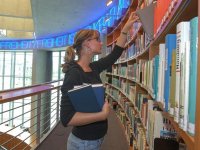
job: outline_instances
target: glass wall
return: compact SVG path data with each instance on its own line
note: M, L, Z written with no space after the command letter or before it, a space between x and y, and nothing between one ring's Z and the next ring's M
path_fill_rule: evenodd
M53 63L52 67L53 66L52 70L53 70L52 80L56 80L63 79L64 77L64 73L62 73L61 63L62 65L64 62L65 51L54 51L53 54Z
M93 61L97 61L99 59L99 55L95 55L93 58Z
M52 80L59 80L64 78L64 72L63 74L61 66L64 62L65 51L64 50L62 51L54 51L53 54L53 69L52 67L53 71ZM99 55L96 55L94 56L92 61L97 61L99 59ZM75 59L76 60L79 58L76 56Z
M52 67L53 65L52 71L53 69L52 74L53 72L52 76L52 80L59 80L64 78L64 73L62 71L61 64L65 63L63 62L65 54L65 53L64 49L63 51L53 51L53 63ZM52 98L51 105L51 111L54 111L51 114L51 127L55 125L56 115L55 116L56 110L57 104L56 106L57 98L57 93L54 91L52 91L51 94L51 100Z
M33 55L32 51L0 51L0 90L4 90L9 89L21 87L28 86L32 84L32 59ZM30 113L28 112L30 109L31 98L25 98L27 99L22 99L12 102L1 104L0 105L0 122L3 122L11 118L19 116L14 122L11 121L4 124L11 126L16 126L22 123L23 122L27 122L24 124L22 124L22 127L30 127L30 121L28 121L30 118ZM52 67L53 72L52 76L52 80L59 80L64 78L64 73L62 73L62 69L60 65L64 63L65 50L61 50L63 51L53 51L53 63ZM2 114L1 112L3 112L14 108L14 111L7 112ZM93 58L93 62L94 61L98 60L98 55L97 55ZM53 94L52 92L52 97L57 97L56 96L55 90ZM55 109L56 105L53 105L51 109ZM52 121L55 120L56 115L54 118L51 118ZM55 102L53 100L52 103L53 104L56 102L56 98L55 98ZM23 106L24 107L20 107L18 106Z
M21 87L28 86L32 84L32 51L0 51L0 90L4 90L9 89ZM24 127L29 127L30 125L30 121L28 121L30 118L30 113L25 113L30 110L30 106L31 98L25 98L27 99L22 99L12 102L1 104L0 105L0 122L3 122L11 118L19 116L16 120L15 122L10 121L5 123L7 125L12 126L16 126L22 123L23 122L27 121L26 123L21 126ZM17 108L13 111L7 112L2 114L1 112L3 112L7 110L13 109L13 108ZM16 107L24 105L23 106L18 108Z

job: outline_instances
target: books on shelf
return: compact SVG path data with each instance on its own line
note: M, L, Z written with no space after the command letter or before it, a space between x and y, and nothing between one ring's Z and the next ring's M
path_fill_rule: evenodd
M158 146L153 144L155 144L156 137L157 138L174 139L176 139L177 135L177 134L172 126L171 122L163 115L161 111L151 110L149 108L148 113L148 118L147 135L147 139L149 146L150 149L156 149L154 148Z
M84 85L76 86L72 89L68 91L68 95L70 99L72 104L77 112L100 112L102 109L104 102L105 89L103 86L103 84L82 84Z
M181 1L175 0L157 0L157 6L155 6L154 14L154 26L151 28L151 14L147 10L152 6L142 7L137 7L136 12L140 19L144 29L135 34L133 29L129 32L131 42L128 41L127 53L121 59L113 68L112 84L113 89L110 90L113 99L120 104L128 118L131 123L131 127L137 141L137 148L140 149L143 145L143 133L140 133L140 126L144 128L147 131L145 139L147 138L148 148L154 149L163 147L169 149L172 145L176 150L180 141L176 142L173 140L177 140L177 134L182 137L187 146L190 147L190 143L195 143L195 137L189 137L195 133L195 126L196 105L198 81L197 82L198 52L198 17L188 20L181 22L177 20L178 16L174 10L179 10L178 7L183 6ZM149 42L149 34L153 40L153 33L156 41ZM166 112L155 111L153 108L157 108ZM119 30L112 32L117 34L122 28L120 26ZM139 2L146 4L148 0L143 1ZM154 100L161 102L162 104L155 102ZM175 126L176 132L172 126ZM123 112L121 116L125 116ZM185 132L185 131L190 133L190 135ZM136 114L132 113L134 110ZM154 99L151 101L148 99Z

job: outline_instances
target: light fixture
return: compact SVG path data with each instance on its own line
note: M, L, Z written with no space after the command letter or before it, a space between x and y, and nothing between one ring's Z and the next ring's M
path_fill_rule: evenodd
M111 17L116 17L115 20L117 17L117 19L121 17L123 17L123 15L106 15L104 19L105 22L109 21L111 18L114 19L114 18Z
M36 39L36 34L37 33L33 32L33 38Z
M4 29L0 29L0 37L6 37L7 36L7 32L6 31L8 30Z
M111 5L113 1L112 0L108 0L106 4L107 6Z
M106 22L110 20L110 16L105 16L104 21Z

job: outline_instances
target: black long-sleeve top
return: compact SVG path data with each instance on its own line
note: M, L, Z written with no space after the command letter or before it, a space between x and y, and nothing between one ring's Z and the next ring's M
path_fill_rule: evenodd
M89 83L93 84L102 83L101 79L100 78L100 73L104 70L112 66L115 62L121 55L124 49L116 45L111 53L105 57L100 59L97 61L90 63L90 66L92 70L91 72L84 72L82 68L75 62L72 62L68 64L68 68L69 69L65 70L65 75L63 84L61 88L62 95L61 100L61 104L60 119L64 127L65 126L66 127L68 123L76 112L68 96L68 90L72 89L75 85L80 85L84 83ZM106 134L107 130L107 120L103 120L105 121L101 121L85 125L79 126L74 126L72 130L73 134L81 139L86 140L93 140L101 138Z

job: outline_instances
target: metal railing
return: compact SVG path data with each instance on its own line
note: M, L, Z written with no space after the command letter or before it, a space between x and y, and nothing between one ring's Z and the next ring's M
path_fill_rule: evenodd
M0 149L15 150L27 150L36 148L48 135L57 124L59 121L59 116L60 94L60 88L62 84L62 80L58 81L55 81L38 85L8 90L2 91L0 93Z

